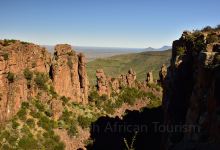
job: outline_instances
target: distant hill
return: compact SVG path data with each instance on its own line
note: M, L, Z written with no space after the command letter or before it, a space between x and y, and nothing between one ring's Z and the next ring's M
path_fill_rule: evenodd
M162 51L167 50L173 48L170 46L164 46L160 48L155 48L149 47L143 50L146 51Z
M97 59L93 61L87 63L87 70L89 78L91 84L94 85L96 81L95 73L97 69L101 68L104 69L105 73L110 76L116 77L121 74L126 73L131 67L137 74L138 81L139 80L144 80L146 77L146 72L150 71L152 70L155 77L156 78L158 78L158 72L162 64L169 64L169 60L171 55L171 50L167 50L163 51L153 51L136 53L126 54L113 56L111 57L101 59Z
M94 60L98 58L104 58L113 56L118 55L132 53L137 53L147 51L161 51L166 50L172 48L169 46L164 46L160 48L156 49L156 48L149 47L145 49L146 48L129 48L105 47L95 47L77 46L72 46L75 51L77 52L81 52L85 54L88 61L90 61ZM42 45L47 48L49 52L53 52L54 50L54 46L48 45Z

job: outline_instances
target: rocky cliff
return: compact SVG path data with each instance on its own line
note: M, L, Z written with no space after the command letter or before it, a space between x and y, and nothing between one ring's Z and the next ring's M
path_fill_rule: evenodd
M69 97L73 102L87 103L88 91L88 85L85 64L85 59L84 55L80 54L78 55L72 50L70 45L57 45L55 48L55 52L53 57L46 49L34 44L13 40L1 40L0 43L0 115L0 122L10 118L12 116L18 111L22 102L27 100L33 97L40 96L44 96L43 100L50 99L54 99L54 96L43 91L51 91L57 95Z
M180 38L180 39L173 42L171 63L166 76L165 67L161 70L160 75L164 91L163 95L163 106L165 114L165 125L171 126L180 125L187 125L187 132L169 132L164 136L165 149L188 149L186 150L197 149L201 150L210 149L218 149L220 141L220 122L219 118L220 104L220 96L219 92L220 88L220 32L215 30L206 32L204 31L188 32L184 32ZM198 129L192 128L189 127L195 127Z

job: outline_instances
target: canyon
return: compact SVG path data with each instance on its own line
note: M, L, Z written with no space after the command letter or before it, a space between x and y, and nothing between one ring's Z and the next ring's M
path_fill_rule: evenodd
M156 78L154 71L145 70L142 74L145 80L138 80L138 75L135 69L127 69L126 73L123 72L116 76L106 73L104 63L100 65L101 67L95 70L95 85L89 84L88 69L86 57L83 53L76 53L69 44L59 44L54 47L54 54L49 53L47 49L38 45L17 40L0 40L0 121L1 125L0 140L0 149L23 149L27 148L46 149L105 149L107 150L128 148L131 140L133 149L189 150L216 150L220 148L220 123L219 119L220 103L220 97L219 93L220 85L220 28L190 32L185 30L180 38L174 41L172 47L170 65L160 63ZM149 126L150 131L149 133L121 131L113 132L105 132L104 128L109 124L113 125L118 124L130 125L131 124ZM169 126L184 126L187 130L179 132L164 132L156 133L151 122L158 122L158 125ZM198 127L196 131L190 127ZM99 126L100 131L94 131ZM141 53L143 57L146 53ZM170 58L166 58L164 62Z

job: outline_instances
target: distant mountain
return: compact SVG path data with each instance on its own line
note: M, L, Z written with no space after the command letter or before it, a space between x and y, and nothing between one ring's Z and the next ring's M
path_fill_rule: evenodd
M95 47L77 46L72 46L75 51L77 52L81 52L85 54L88 61L90 61L94 60L98 58L105 58L110 57L116 55L126 54L131 53L137 53L145 51L160 51L167 50L171 48L170 46L164 46L160 48L156 49L156 48L149 47L145 49L143 48L129 48L111 47ZM49 52L53 52L54 50L54 46L47 45L43 45L48 49Z
M162 51L167 50L173 48L170 46L164 46L160 48L155 48L149 47L143 50L146 51Z

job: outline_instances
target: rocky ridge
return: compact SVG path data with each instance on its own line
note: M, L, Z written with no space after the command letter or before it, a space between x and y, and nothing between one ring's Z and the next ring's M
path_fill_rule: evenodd
M30 43L23 42L15 40L1 40L0 43L0 111L0 122L11 118L20 109L22 101L28 101L30 98L38 96L44 101L53 100L56 95L65 96L69 98L74 102L82 103L86 104L88 101L88 84L86 72L85 61L85 56L82 54L76 54L72 49L70 45L65 44L61 44L56 46L54 56L53 56L44 48L34 44ZM50 91L51 94L47 94L48 92L43 91Z
M163 94L163 105L165 116L165 125L171 126L181 124L192 125L199 128L196 131L191 128L188 128L187 132L167 133L164 138L165 149L188 149L186 150L198 149L202 150L209 149L219 149L220 135L219 137L220 128L219 113L220 107L219 103L220 97L219 93L220 77L220 35L219 31L215 31L210 31L183 32L183 33L179 40L173 42L171 62L166 75L166 73L162 67L160 74L160 79L163 83L162 84L164 93Z

